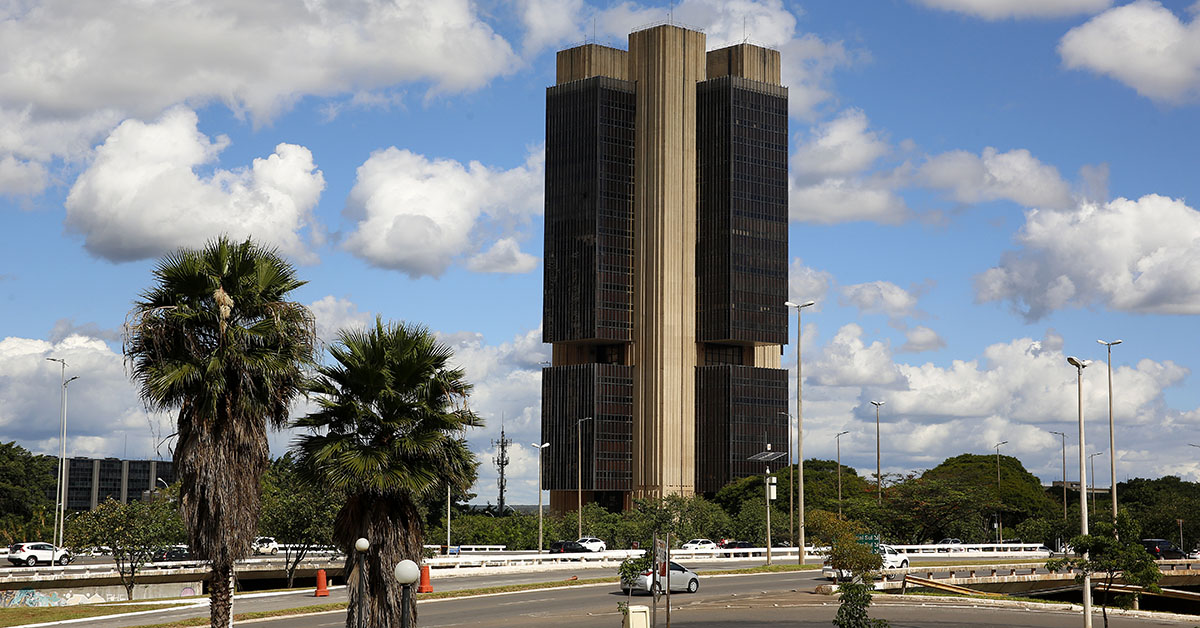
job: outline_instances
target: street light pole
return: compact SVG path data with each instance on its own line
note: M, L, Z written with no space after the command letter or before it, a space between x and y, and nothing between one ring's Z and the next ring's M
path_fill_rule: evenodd
M1082 493L1086 486L1085 447L1086 449L1084 424L1082 382L1082 371L1092 362L1088 360L1081 360L1070 355L1066 361L1077 369L1079 456L1079 474ZM1084 570L1083 576L1082 597L1084 621L1084 628L1092 628L1091 605L1091 578L1089 570ZM1088 535L1088 506L1086 495L1081 495L1081 535ZM1089 555L1085 552L1083 557L1086 561Z
M786 459L788 464L789 472L789 541L796 542L794 521L795 517L794 490L795 483L794 478L793 467L791 463L791 448L792 442L790 426L790 421L791 415L787 412L776 413L787 417L787 422L788 442Z
M1121 344L1123 340L1108 342L1101 340L1097 340L1098 343L1106 346L1107 352L1108 374L1108 387L1110 442L1110 489L1111 509L1114 526L1117 519L1117 504L1115 470L1115 434L1113 412L1113 391L1111 357L1112 346Z
M577 538L582 538L582 439L581 435L582 423L593 418L589 416L578 420L577 423L577 486L578 534Z
M1063 491L1063 507L1064 521L1066 521L1068 517L1067 508L1067 492L1066 469L1065 462L1066 458L1065 454L1066 450L1066 434L1063 432L1051 431L1050 433L1062 436L1062 463L1063 479L1062 483Z
M370 546L369 540L365 538L358 538L355 543L358 573L356 624L357 628L365 628L368 624L365 620L364 616L366 605L366 553Z
M838 495L838 515L840 520L842 514L842 482L841 475L840 452L840 436L850 433L847 431L843 431L835 435L835 439L837 452L837 467Z
M797 383L796 416L797 420L796 431L796 448L798 472L797 493L797 501L799 506L798 519L798 562L803 565L805 557L805 507L802 429L802 364L801 360L802 348L801 340L802 336L802 328L801 313L804 308L815 305L815 301L810 300L799 304L785 300L785 306L795 308L797 313L797 345L796 349L797 363Z
M876 416L877 474L877 502L880 506L882 502L881 494L882 486L880 443L879 412L880 407L886 403L885 401L878 401L872 400L871 403L875 406Z
M48 361L58 362L61 366L60 417L60 450L58 476L56 492L56 505L54 521L54 547L61 547L64 535L64 527L65 507L67 494L66 481L66 465L65 460L66 448L66 419L65 410L68 384L79 377L75 376L69 379L65 379L65 369L67 365L65 359L46 357Z
M538 450L538 512L539 534L538 553L543 553L543 487L542 483L543 461L543 450L551 444L547 442L542 444L532 443L530 444Z
M998 499L1000 499L1001 491L1000 458L999 447L1004 444L1007 444L1008 440L997 443L994 447L996 451L997 492ZM998 509L997 516L998 539L1002 544L1003 540L1002 515Z
M1095 498L1095 482L1094 457L1103 453L1103 451L1095 452L1088 456L1090 466L1091 478L1091 484L1088 491L1092 501L1091 506L1092 511L1096 510L1094 502Z

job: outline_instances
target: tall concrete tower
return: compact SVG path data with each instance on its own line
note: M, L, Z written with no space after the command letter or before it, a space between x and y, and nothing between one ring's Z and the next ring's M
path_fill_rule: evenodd
M704 33L661 24L630 34L628 51L590 44L558 52L556 86L547 89L544 340L553 344L553 363L543 370L542 436L552 446L542 475L555 511L573 510L581 498L614 509L631 507L632 499L714 492L730 480L761 471L744 460L770 442L776 450L787 448L786 417L787 379L778 357L787 335L787 91L780 85L779 52L744 44L707 52Z

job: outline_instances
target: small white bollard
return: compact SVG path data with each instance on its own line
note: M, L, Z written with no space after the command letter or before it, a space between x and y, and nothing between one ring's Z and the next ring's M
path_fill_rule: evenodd
M630 605L624 619L623 628L650 628L650 611L648 606L642 605Z

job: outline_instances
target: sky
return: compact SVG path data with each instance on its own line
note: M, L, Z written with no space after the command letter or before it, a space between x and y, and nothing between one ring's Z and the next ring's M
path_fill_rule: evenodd
M873 474L876 449L874 400L881 400L879 446L884 473L919 472L962 453L1012 455L1047 483L1062 477L1062 432L1066 433L1067 478L1078 480L1077 372L1065 357L1096 360L1082 372L1087 454L1098 452L1096 485L1109 485L1107 353L1096 339L1124 341L1111 349L1117 480L1170 474L1200 482L1200 355L1200 176L1200 2L1139 0L851 0L845 1L683 0L676 5L562 0L140 1L9 0L0 9L0 353L0 438L49 455L59 451L60 359L67 360L67 455L170 459L174 417L148 412L130 382L122 354L122 325L159 257L179 247L196 247L221 234L254 238L283 252L307 282L293 297L314 310L322 340L380 317L424 324L449 345L475 388L469 405L487 422L467 435L481 462L476 503L496 503L495 438L511 437L507 502L536 504L541 365L551 354L540 338L545 89L554 83L554 51L590 41L625 48L629 31L666 21L705 31L709 50L744 41L780 50L790 110L789 296L817 302L802 315L804 457L833 459L839 431L842 463ZM793 314L785 354L795 404L796 322ZM272 454L285 453L293 434L273 434Z

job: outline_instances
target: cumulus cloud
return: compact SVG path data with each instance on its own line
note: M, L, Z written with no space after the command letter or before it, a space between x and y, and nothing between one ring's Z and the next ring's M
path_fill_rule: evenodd
M325 184L322 173L316 169L308 148L280 143L272 156L255 159L250 168L230 170L218 169L203 178L196 171L214 162L229 142L223 135L213 141L198 130L196 113L184 108L173 108L152 124L129 119L121 124L97 150L95 160L77 179L66 200L68 228L83 235L85 248L94 255L117 262L155 257L181 246L195 246L224 233L236 238L251 237L277 247L284 253L304 262L315 261L299 232L311 222L311 213Z
M1138 0L1131 3L1113 8L1070 30L1061 39L1058 50L1065 68L1088 70L1111 77L1135 89L1139 94L1156 101L1171 103L1194 100L1200 92L1200 22L1194 17L1186 24L1159 2L1151 0Z
M916 326L905 331L906 341L898 351L905 352L919 352L930 351L942 348L946 346L945 341L933 330L924 326Z
M845 286L841 290L841 303L853 305L865 313L877 313L886 315L892 318L898 318L910 316L914 314L918 300L916 295L887 281L875 281L866 283Z
M439 276L462 255L479 248L473 237L485 226L511 226L541 212L544 151L540 147L533 151L524 165L507 170L492 168L475 161L466 164L450 159L437 159L392 147L375 153L357 169L357 178L349 198L346 213L357 224L344 245L352 253L376 266L401 271L412 277ZM514 244L496 243L498 247L477 259L476 266L481 268L487 262L508 262L511 269L530 264Z
M371 0L349 3L240 2L183 0L166 4L121 0L101 4L43 0L7 10L0 32L7 53L0 58L0 161L10 156L23 160L72 159L125 117L150 118L181 102L194 107L217 101L258 122L268 121L305 95L328 96L385 89L402 82L427 82L431 94L475 89L521 66L509 44L480 19L469 0L447 0L439 2ZM0 189L0 193L24 193L36 187L23 178L21 184Z
M818 181L828 177L844 177L857 174L870 168L877 160L888 152L890 147L877 131L868 130L869 122L864 112L859 109L847 109L830 121L819 125L811 131L809 139L799 144L791 159L791 168L800 182Z
M832 274L827 271L819 270L805 266L800 258L795 258L789 268L789 300L795 303L803 303L810 300L815 301L818 309L822 306L822 302L833 281Z
M501 238L489 250L474 256L467 260L466 267L474 272L503 273L510 273L517 274L529 272L537 267L537 258L521 251L518 243L513 238Z
M580 27L584 22L581 18L584 6L583 0L518 0L516 4L525 33L522 44L523 52L527 56L538 52L543 49L557 44L582 40L583 34Z
M355 303L347 299L328 295L308 305L316 320L318 338L324 343L328 344L336 340L339 330L364 329L373 319L372 313L360 311Z
M916 180L927 187L946 190L954 200L965 203L999 200L1010 200L1028 207L1063 208L1071 204L1070 187L1060 176L1056 168L1041 162L1024 149L1016 149L1001 153L994 148L987 146L979 156L959 149L931 157L917 171Z
M46 168L39 163L19 159L10 154L0 157L0 194L9 195L33 195L38 193L46 187L47 175Z
M803 186L793 185L790 191L789 215L791 220L821 224L832 224L857 221L872 221L884 224L899 224L911 216L911 212L903 200L892 187L876 181L841 178L828 178L816 184Z
M0 435L0 442L16 441L32 451L57 455L59 444L59 395L62 373L60 365L45 359L51 357L67 360L66 377L80 376L68 387L67 404L68 426L67 452L69 456L119 456L127 450L130 457L152 458L158 440L173 432L173 415L146 412L126 374L122 356L101 339L73 333L54 342L42 340L11 337L0 340Z
M1016 237L1019 249L1005 254L998 265L975 277L976 297L981 301L1008 301L1029 320L1036 320L1056 309L1097 304L1123 311L1163 314L1200 314L1200 277L1194 270L1200 266L1200 213L1180 200L1149 194L1137 200L1120 198L1105 204L1086 203L1071 211L1027 211L1024 225Z
M922 0L913 0L927 7L960 13L989 20L1025 18L1057 18L1080 14L1090 14L1106 9L1112 4L1112 0Z
M902 375L893 363L889 346L877 340L868 344L863 341L864 330L853 322L840 328L828 345L821 350L812 368L805 371L814 382L823 386L849 386L890 388L903 385Z

